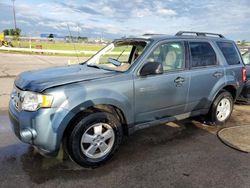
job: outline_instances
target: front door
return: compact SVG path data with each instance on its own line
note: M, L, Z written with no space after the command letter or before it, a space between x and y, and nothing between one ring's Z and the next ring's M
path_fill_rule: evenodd
M144 77L140 76L136 77L134 81L135 87L135 119L136 123L142 123L180 114L184 112L188 95L188 89L190 80L190 76L185 67L185 47L184 42L167 42L159 44L150 54L146 59L144 63L157 62L162 64L164 72L163 74L153 75L149 75Z

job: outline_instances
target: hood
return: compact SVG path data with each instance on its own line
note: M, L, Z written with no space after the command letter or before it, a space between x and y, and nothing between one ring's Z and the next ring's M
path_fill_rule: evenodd
M61 85L77 82L90 80L103 78L111 76L117 74L117 72L100 69L92 67L88 67L85 63L84 65L77 65L69 66L57 67L39 70L34 71L30 71L24 72L19 75L18 76L15 81L15 85L19 88L23 90L27 90L37 92L41 92L49 88Z

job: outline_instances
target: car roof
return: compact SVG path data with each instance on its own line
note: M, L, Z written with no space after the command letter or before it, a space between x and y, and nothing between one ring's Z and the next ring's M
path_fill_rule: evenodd
M190 39L195 40L204 39L214 41L225 41L232 42L234 41L225 38L222 34L210 33L185 31L181 31L176 34L177 35L170 36L172 35L160 34L145 34L141 36L135 37L126 38L123 40L148 40L159 41L163 40L180 39Z

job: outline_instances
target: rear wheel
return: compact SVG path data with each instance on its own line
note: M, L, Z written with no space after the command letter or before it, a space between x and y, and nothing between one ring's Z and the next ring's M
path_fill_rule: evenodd
M232 95L228 92L223 90L223 91L218 94L212 105L209 113L209 117L211 124L220 125L224 124L230 117L232 113L233 109L234 101Z
M84 117L78 122L69 135L66 142L67 146L67 150L70 158L78 164L84 167L96 167L101 165L111 158L118 148L122 140L122 128L120 122L112 114L104 112L97 112Z

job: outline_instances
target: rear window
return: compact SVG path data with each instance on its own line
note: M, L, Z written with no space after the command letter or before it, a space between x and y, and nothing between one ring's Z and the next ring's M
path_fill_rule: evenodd
M232 44L234 43L224 42L217 42L218 47L219 47L223 54L226 60L229 65L233 65L240 64L240 59L236 49L234 45Z
M209 43L205 42L190 42L189 45L190 45L191 57L192 67L204 67L214 65L218 64L216 62L216 55L212 47Z

